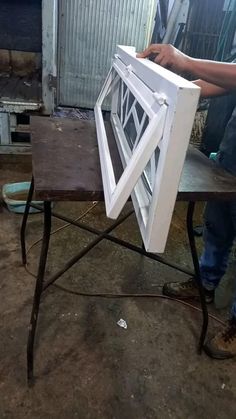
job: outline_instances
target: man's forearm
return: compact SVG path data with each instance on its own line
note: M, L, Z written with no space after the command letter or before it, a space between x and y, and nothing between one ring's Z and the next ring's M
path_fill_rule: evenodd
M192 82L201 88L201 97L206 98L207 98L224 95L229 93L228 90L213 84L200 79L199 79Z
M205 60L194 59L190 59L187 64L186 69L188 71L195 76L200 78L209 83L219 86L225 90L229 90L236 89L236 63L224 63L216 62Z
M183 53L171 45L163 44L152 44L145 50L137 55L138 58L147 58L154 55L155 57L154 61L158 64L171 70L181 74L181 73L188 72L198 78L203 80L208 83L218 86L226 90L232 90L236 89L236 63L224 63L193 58Z

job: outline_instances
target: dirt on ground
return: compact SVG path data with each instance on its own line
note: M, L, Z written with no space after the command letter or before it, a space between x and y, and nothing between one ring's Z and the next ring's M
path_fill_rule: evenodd
M40 310L35 346L35 385L29 389L26 378L26 350L28 329L35 283L35 278L22 267L19 236L22 216L10 213L2 203L0 207L1 230L0 235L0 419L151 419L234 419L236 415L236 365L234 360L216 361L197 353L197 347L202 319L201 312L172 301L159 298L115 298L85 297L65 292L56 286L51 286L44 294ZM108 241L104 240L58 280L57 284L70 290L97 294L102 293L161 294L161 287L167 281L176 281L187 278L186 275ZM46 277L63 266L64 262L88 244L95 236L70 225L53 234L51 238ZM186 204L177 203L166 250L165 258L186 268L192 269L185 227ZM30 157L0 156L0 184L31 179ZM141 241L135 217L131 217L113 232L116 236L140 246ZM104 205L100 203L82 219L88 224L102 230L113 222L105 217ZM77 218L93 204L92 203L55 203L56 211L72 218ZM27 247L42 237L42 214L32 214L29 219L27 231ZM218 305L226 306L224 310L218 310L212 305L208 310L222 320L226 319L231 286L226 287L229 296L218 295ZM41 241L32 247L28 254L28 270L34 274L37 270ZM229 273L224 281L231 285L235 270L235 260L232 254ZM196 220L197 225L202 221L203 205L197 207ZM221 326L215 321L210 319L209 335ZM66 224L54 218L52 231ZM127 329L117 326L118 319L124 319L127 323ZM202 247L202 238L197 238L199 252Z

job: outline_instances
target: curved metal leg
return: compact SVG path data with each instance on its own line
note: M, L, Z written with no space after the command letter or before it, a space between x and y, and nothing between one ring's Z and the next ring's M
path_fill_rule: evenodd
M204 292L202 284L199 264L197 251L195 241L193 226L193 218L195 203L190 201L188 206L187 219L187 228L189 241L191 252L194 267L195 275L196 282L198 286L203 316L203 321L201 333L199 343L199 352L201 353L205 340L208 326L208 314L207 305L206 305Z
M27 200L23 217L21 228L20 239L21 237L21 244L22 262L25 266L27 261L26 256L25 235L26 228L30 207L30 203L31 203L34 190L34 177L32 176L30 187L28 194Z
M44 202L44 231L39 264L35 290L32 310L29 331L27 349L27 368L28 384L32 383L34 378L33 374L34 354L34 342L37 323L38 316L41 297L43 290L43 285L45 269L47 258L51 228L51 202Z

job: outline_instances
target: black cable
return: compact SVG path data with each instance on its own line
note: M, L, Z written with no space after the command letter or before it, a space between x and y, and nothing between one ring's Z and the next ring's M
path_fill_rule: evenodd
M165 299L169 301L173 301L181 304L202 313L202 309L191 304L185 301L170 297L166 296L162 294L158 294L140 293L90 293L78 291L75 291L60 285L54 283L53 286L63 291L73 295L88 297L93 297L110 299L119 298L158 298ZM219 319L215 316L209 313L209 317L216 321L226 327L226 323Z

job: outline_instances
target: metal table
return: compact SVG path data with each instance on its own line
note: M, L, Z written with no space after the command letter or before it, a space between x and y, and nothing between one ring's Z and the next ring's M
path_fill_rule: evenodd
M108 234L134 212L132 210L120 218L103 232L82 223L71 220L66 217L51 210L51 201L104 201L96 132L95 122L56 118L40 117L31 117L32 149L33 173L21 230L22 260L26 264L25 234L28 215L33 193L36 199L43 201L44 219L44 230L34 296L29 330L27 350L27 370L29 383L33 381L34 351L34 342L40 303L42 293L64 273L103 239L109 240L136 252L186 273L189 272L157 255L146 252L142 246L138 247ZM236 178L217 166L199 151L190 146L188 150L181 178L177 200L188 202L187 221L187 228L196 281L198 285L203 317L202 328L199 343L199 351L201 351L205 340L208 324L208 313L201 281L198 259L193 230L193 219L195 202L199 201L222 200L236 200ZM56 217L95 234L96 238L85 248L67 262L63 268L46 280L44 278L51 228L51 216ZM115 171L118 175L122 172L122 167L113 136L112 130L109 123L107 123L107 134L110 140Z

